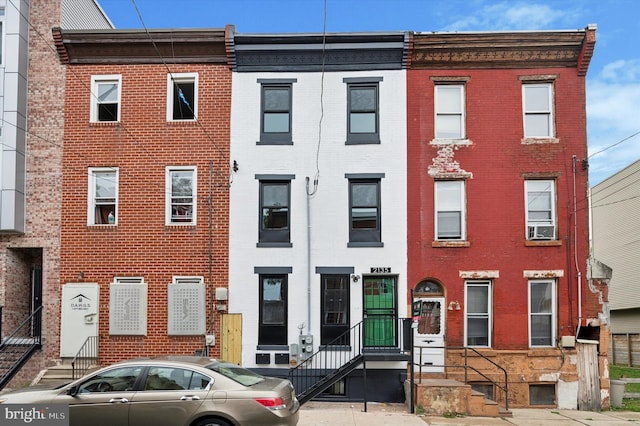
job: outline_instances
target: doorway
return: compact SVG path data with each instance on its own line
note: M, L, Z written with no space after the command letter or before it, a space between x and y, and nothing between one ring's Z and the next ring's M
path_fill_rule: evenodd
M446 314L444 292L442 285L432 280L426 280L419 283L416 287L413 294L413 305L416 310L417 325L414 329L414 362L420 372L444 372L445 356L445 318Z
M397 308L396 297L397 277L393 276L365 276L363 279L363 294L364 300L363 307L365 336L364 339L364 346L378 348L393 347L397 346L396 331Z

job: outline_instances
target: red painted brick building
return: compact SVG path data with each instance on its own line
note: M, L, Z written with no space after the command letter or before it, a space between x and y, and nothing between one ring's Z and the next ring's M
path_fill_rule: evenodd
M473 347L473 363L480 367L485 361L475 351L505 368L508 374L509 403L513 406L555 406L563 408L582 408L588 394L600 401L599 371L586 371L581 355L593 352L596 345L582 345L582 339L601 343L600 364L606 361L607 336L598 319L604 308L588 283L588 186L585 93L585 77L595 42L595 26L576 31L460 34L446 33L415 33L407 79L408 149L408 286L414 290L412 301L424 301L416 315L420 315L416 344L424 346L422 360L424 371L461 379L464 351L452 347ZM476 388L504 402L504 392L484 378L476 377ZM504 386L503 374L491 366L489 375ZM591 377L591 383L583 383L582 377Z
M171 353L190 354L200 351L219 357L219 346L202 338L206 335L218 335L220 316L214 298L218 287L228 287L228 250L229 124L231 85L231 72L227 64L224 29L198 30L151 30L72 31L53 29L61 61L67 65L66 83L60 269L61 298L60 357L72 357L90 335L98 335L101 365L125 358Z

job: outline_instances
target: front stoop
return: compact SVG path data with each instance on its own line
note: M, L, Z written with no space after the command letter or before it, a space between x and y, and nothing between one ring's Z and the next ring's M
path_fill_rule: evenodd
M481 417L511 417L512 413L503 409L494 401L487 399L482 393L472 390L471 386L454 380L437 378L431 379L416 380L414 390L415 406L428 415L449 415L454 414Z
M73 379L73 372L70 359L63 359L59 364L48 367L46 371L35 380L33 384L58 384L71 382ZM98 366L94 366L90 368L88 372L92 371L98 368Z

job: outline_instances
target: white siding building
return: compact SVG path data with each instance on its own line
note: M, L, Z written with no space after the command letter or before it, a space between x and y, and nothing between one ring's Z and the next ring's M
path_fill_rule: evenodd
M323 39L322 34L272 36L235 35L231 127L231 160L236 167L230 187L230 219L229 312L242 314L242 366L270 370L268 374L286 375L290 368L366 318L381 320L369 331L390 334L370 344L398 352L398 318L407 318L406 245L406 76L404 65L408 37L403 33L385 34L332 34ZM393 360L385 363L368 363L368 368L380 368L380 375L393 382L393 392L401 393L401 375L406 372L406 361ZM345 396L343 385L335 393Z
M609 300L612 334L640 334L640 293L638 289L638 277L640 273L640 229L638 225L640 218L640 160L639 160L593 187L591 191L592 233L593 256L613 269L610 285Z

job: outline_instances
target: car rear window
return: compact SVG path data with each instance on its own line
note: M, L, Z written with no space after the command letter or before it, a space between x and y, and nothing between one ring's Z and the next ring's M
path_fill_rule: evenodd
M207 368L233 380L245 386L251 386L265 380L265 377L249 370L230 363L225 363L223 364L214 364L207 366Z

